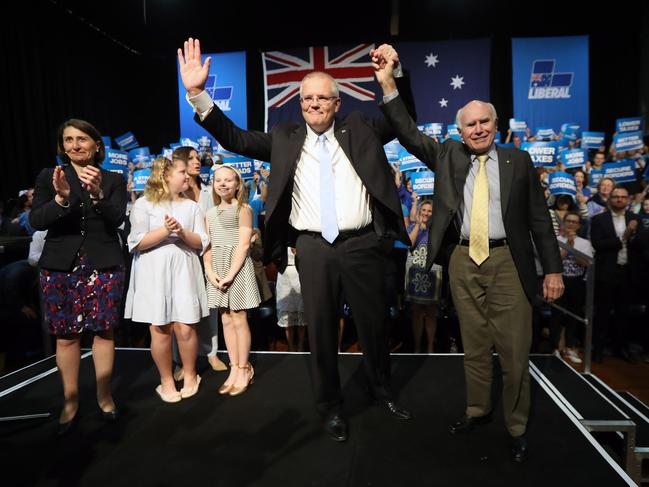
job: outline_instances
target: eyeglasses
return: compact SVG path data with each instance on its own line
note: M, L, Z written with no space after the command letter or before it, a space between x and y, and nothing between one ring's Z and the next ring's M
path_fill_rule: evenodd
M629 198L628 195L611 195L610 198L613 199L613 198L618 199L627 199Z
M581 222L578 220L564 220L564 223L578 224Z
M308 105L315 104L319 103L323 105L328 105L339 98L336 96L326 96L312 95L308 95L300 99L301 102Z

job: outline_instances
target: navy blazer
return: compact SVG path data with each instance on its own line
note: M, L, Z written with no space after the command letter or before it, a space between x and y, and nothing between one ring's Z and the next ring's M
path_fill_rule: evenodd
M81 183L73 167L69 165L64 170L70 188L69 207L64 208L54 201L56 194L52 182L54 168L46 168L41 171L36 181L32 209L29 216L30 223L36 230L48 230L43 251L39 263L42 268L68 272L72 270L77 254L82 247L94 268L103 269L113 267L124 263L122 245L118 236L118 227L124 222L127 198L126 181L122 175L101 169L102 180L101 187L105 198L96 203L92 203L87 190L82 189Z
M537 292L537 279L534 258L533 241L545 273L563 273L563 266L548 210L537 172L528 153L523 151L498 147L499 172L502 216L509 248L522 284L529 299L533 299ZM395 128L400 142L403 146L435 172L435 190L433 210L431 218L427 254L427 269L436 261L446 266L451 250L459 243L460 232L461 206L465 181L470 169L471 155L464 143L451 139L440 144L418 130L401 99L398 97L380 107Z
M592 245L595 250L595 277L596 281L607 281L615 271L617 266L617 258L619 250L622 249L622 243L615 230L612 214L609 210L596 215L591 220L591 241ZM632 264L635 256L634 249L634 240L633 236L627 243L627 260L628 264ZM635 214L629 211L625 211L625 222L628 227L629 222L638 218Z

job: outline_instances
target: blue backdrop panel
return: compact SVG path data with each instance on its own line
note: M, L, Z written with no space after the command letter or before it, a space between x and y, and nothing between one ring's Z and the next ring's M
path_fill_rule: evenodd
M209 76L206 85L206 90L222 111L238 126L242 128L247 128L246 70L246 59L245 52L233 52L229 53L214 53L201 55L204 61L208 56L212 57ZM187 102L185 97L186 91L182 83L178 69L179 108L180 120L180 137L197 140L208 133L193 120L194 114L192 107Z
M553 127L557 133L564 122L571 122L579 126L581 130L588 130L589 114L589 40L587 35L575 37L529 38L512 38L512 54L514 109L515 118L527 121L528 126L534 129L541 126Z

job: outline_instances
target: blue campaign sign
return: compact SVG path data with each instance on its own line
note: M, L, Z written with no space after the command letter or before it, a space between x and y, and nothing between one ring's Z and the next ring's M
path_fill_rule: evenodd
M447 136L450 138L457 140L461 140L461 138L459 130L457 126L457 124L448 124L447 127Z
M642 131L644 127L643 118L641 117L632 117L630 118L621 118L616 120L616 132L620 133L625 132L629 132Z
M144 191L145 186L148 179L150 177L151 171L150 169L142 169L133 172L133 191Z
M139 145L133 133L130 131L122 135L114 138L115 141L121 149L127 151L138 147Z
M413 155L408 152L402 148L399 153L400 170L403 172L415 170L428 167Z
M128 153L123 151L115 150L117 149L105 148L106 155L104 160L102 164L102 168L110 171L115 172L122 174L127 179L129 174L128 161Z
M521 132L525 133L526 129L527 129L527 125L526 121L522 120L518 120L514 118L510 118L509 123L509 128L510 128L512 132Z
M535 166L556 166L556 157L558 150L558 146L557 142L523 142L521 145L521 149L529 153Z
M441 137L443 134L443 123L436 122L432 123L428 123L424 124L423 132L430 137L436 136L437 137Z
M616 183L632 182L636 180L635 167L635 161L631 160L624 160L617 162L604 164L602 167L604 177L609 177L615 180Z
M603 169L601 170L594 170L594 169L590 171L589 176L589 186L592 188L596 188L599 182L604 176L605 171Z
M648 163L645 167L643 174L643 178L645 181L649 181L649 165Z
M187 137L185 137L180 139L180 145L186 147L191 147L197 151L199 150L199 143Z
M598 149L604 144L605 138L605 132L588 132L586 131L582 133L581 147L585 149Z
M150 151L148 147L141 147L136 149L130 150L128 153L130 161L138 168L144 169L152 166L153 160L151 156Z
M110 136L102 136L102 140L103 144L106 149L111 148L111 140Z
M589 111L589 41L587 35L573 37L523 38L512 39L512 65L514 96L514 112L516 119L526 120L531 127L543 126L560 127L567 119L584 129L588 129Z
M395 164L393 163L399 162L399 155L403 148L396 138L383 146L388 160L390 164Z
M432 171L427 170L418 172L411 173L410 178L411 179L413 192L416 192L419 196L428 195L433 195L434 191L435 173Z
M515 148L515 144L513 143L498 143L498 146L502 148L508 148L513 149Z
M549 190L552 195L565 194L573 196L573 199L576 195L576 183L574 177L568 173L560 171L555 171L557 172L550 173L548 177Z
M198 138L196 142L197 142L199 146L198 150L202 154L208 151L208 150L212 150L213 145L215 144L215 140L211 137L206 135L203 136Z
M642 131L637 131L633 132L624 132L615 134L613 142L615 149L618 152L641 149L643 148L643 135Z
M566 150L560 151L559 156L564 165L568 168L573 168L582 167L588 159L587 151L583 149L573 149L571 150Z
M237 155L232 156L224 157L223 161L223 165L227 165L236 168L244 179L250 179L253 177L254 169L254 162L250 159L243 156Z
M245 52L238 52L202 54L203 62L207 56L212 57L208 79L205 89L217 105L225 114L231 120L239 127L247 129L246 71L246 57ZM201 127L193 120L194 114L192 107L186 100L186 91L183 85L178 71L180 130L181 137L196 140L205 135L209 135L206 130Z
M162 149L162 157L164 157L170 160L172 159L173 149L164 147Z
M541 140L542 141L546 141L544 140L550 141L554 138L555 134L554 129L550 127L539 127L536 131L536 138Z

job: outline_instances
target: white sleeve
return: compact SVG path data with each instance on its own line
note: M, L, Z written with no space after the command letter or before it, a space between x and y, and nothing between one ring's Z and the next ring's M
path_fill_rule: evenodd
M127 239L127 243L129 252L133 252L133 250L150 230L149 225L149 216L145 206L145 201L143 197L136 201L130 213L130 217L131 229Z
M192 231L196 233L200 236L202 247L200 253L202 255L208 247L209 243L209 237L206 231L205 224L205 213L197 203L194 207L194 216L193 227Z
M188 93L186 95L186 99L193 108L195 112L199 115L200 120L203 121L209 114L212 110L214 105L213 101L207 92L204 90L194 97L190 97Z

